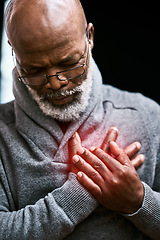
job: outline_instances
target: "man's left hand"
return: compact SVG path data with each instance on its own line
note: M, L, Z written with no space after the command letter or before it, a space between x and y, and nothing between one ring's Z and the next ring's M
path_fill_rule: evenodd
M73 156L72 161L74 165L79 171L77 174L78 179L83 186L105 207L111 210L123 213L133 213L137 211L141 206L143 201L144 193L143 185L135 169L125 151L118 147L118 146L115 142L111 141L110 144L110 154L106 153L102 149L98 148L91 148L90 151L84 148L83 149L83 153Z

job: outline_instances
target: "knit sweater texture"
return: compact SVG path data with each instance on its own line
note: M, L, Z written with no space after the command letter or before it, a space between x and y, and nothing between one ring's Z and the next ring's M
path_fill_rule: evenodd
M137 93L131 93L117 89L111 86L103 85L101 75L96 65L93 60L93 82L92 91L88 106L81 116L78 121L71 122L65 134L64 134L56 121L51 117L44 115L39 108L36 102L32 99L23 83L19 82L15 77L13 84L13 89L16 100L0 106L0 240L56 240L60 239L75 240L83 239L92 240L117 240L121 239L125 240L160 239L160 158L159 154L160 140L160 108L158 104L151 100ZM145 194L142 206L138 211L132 214L121 214L106 209L97 202L85 188L81 186L76 177L76 175L70 172L70 162L68 154L68 141L77 130L82 140L82 145L87 148L94 146L100 147L104 139L107 132L111 126L116 126L119 130L118 142L119 146L123 148L135 141L139 141L142 145L141 153L145 154L145 163L138 169L138 173L143 184Z

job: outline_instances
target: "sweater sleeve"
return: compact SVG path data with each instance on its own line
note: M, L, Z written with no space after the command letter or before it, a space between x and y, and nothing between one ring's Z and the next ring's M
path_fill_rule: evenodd
M144 198L142 206L136 213L132 214L123 214L127 219L134 223L134 224L137 228L148 236L152 239L159 240L160 238L160 193L153 191L147 184L143 183L145 192Z
M143 203L140 209L136 212L132 214L123 214L129 220L142 232L152 239L156 240L160 240L160 108L158 104L149 99L143 98L140 96L138 103L144 101L144 104L140 105L139 113L143 123L143 127L145 130L145 136L148 150L145 161L145 164L148 165L148 170L144 173L149 176L147 177L148 181L144 182L142 181L144 188L144 196Z
M16 240L44 239L50 240L62 239L66 236L73 231L75 226L86 218L98 205L96 201L79 183L76 178L74 174L70 173L68 179L63 186L59 188L48 194L45 198L38 201L33 205L27 206L23 209L16 211L10 212L9 210L7 198L3 187L0 182L0 239L7 240L18 239Z

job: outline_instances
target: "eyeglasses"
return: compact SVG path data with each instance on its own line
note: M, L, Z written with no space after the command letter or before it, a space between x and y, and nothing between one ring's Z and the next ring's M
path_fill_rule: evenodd
M16 65L15 55L13 49L12 50L12 55L15 68L18 80L24 83L25 85L34 86L44 85L48 83L50 78L53 77L57 77L59 81L64 81L68 80L69 81L78 77L82 76L85 72L87 64L89 49L89 37L88 28L87 31L87 38L88 36L87 43L87 49L86 58L84 64L77 66L76 67L65 70L58 72L55 73L57 74L52 75L26 76L21 76L18 71Z

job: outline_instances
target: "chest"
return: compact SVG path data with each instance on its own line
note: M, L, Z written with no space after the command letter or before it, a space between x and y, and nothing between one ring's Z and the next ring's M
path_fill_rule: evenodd
M63 185L67 178L70 170L70 166L68 150L68 138L77 130L82 140L82 146L89 148L92 146L100 147L110 127L115 125L119 130L119 135L117 141L120 147L124 148L128 145L135 141L139 141L142 145L141 153L145 154L147 156L144 164L138 171L139 174L142 180L151 186L153 182L155 170L154 167L155 157L149 144L146 134L146 130L140 121L137 112L129 109L114 109L110 104L107 107L107 111L99 111L95 110L97 114L90 115L86 121L77 128L70 126L66 135L60 135L55 137L48 131L34 124L32 127L28 127L28 123L20 128L24 131L17 130L16 126L11 126L3 129L1 136L1 156L3 164L3 171L7 179L8 184L14 200L18 209L34 203L45 196L50 192Z
M3 169L0 170L4 174L6 179L17 209L20 209L26 206L26 205L33 204L38 200L46 196L50 192L59 187L63 185L67 178L69 169L68 154L67 144L59 154L57 154L59 147L57 142L50 134L46 133L41 134L35 131L35 139L33 133L31 137L19 132L12 127L5 130L6 134L2 134L1 141L1 157Z

